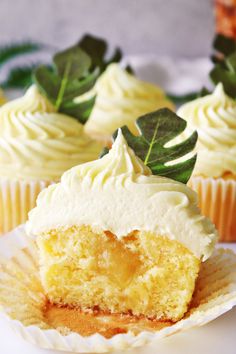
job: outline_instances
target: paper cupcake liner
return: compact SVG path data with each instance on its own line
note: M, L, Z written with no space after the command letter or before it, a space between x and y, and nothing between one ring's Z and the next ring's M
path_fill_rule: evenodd
M189 311L182 320L172 325L168 324L162 329L153 331L142 331L136 335L132 331L132 325L128 333L115 335L108 339L97 333L87 337L81 335L64 328L51 328L45 319L43 310L45 302L45 296L40 282L37 258L37 250L35 241L30 239L25 235L24 226L22 225L0 239L0 303L2 316L6 318L15 332L31 343L43 348L78 353L99 353L138 347L188 329L206 324L232 308L236 303L236 256L232 251L220 249L215 251L212 257L202 265L196 288Z
M13 229L17 226L23 223L27 220L28 212L35 206L37 197L41 190L42 190L53 182L45 181L22 181L12 180L1 178L0 181L0 234L5 233Z
M236 180L230 179L216 178L218 179L199 177L192 177L189 182L189 186L197 192L199 200L199 206L201 210L204 215L209 217L216 226L219 232L220 237L220 241L227 242L236 241Z

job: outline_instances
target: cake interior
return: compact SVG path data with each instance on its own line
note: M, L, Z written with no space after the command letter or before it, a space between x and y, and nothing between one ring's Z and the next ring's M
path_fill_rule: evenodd
M185 247L177 241L145 231L134 231L119 240L115 235L108 231L97 232L88 226L74 226L69 228L58 228L42 234L37 239L40 257L40 269L41 281L50 303L70 307L75 307L83 311L91 310L105 313L126 314L137 316L142 316L152 319L176 321L183 317L191 300L200 266L200 261Z

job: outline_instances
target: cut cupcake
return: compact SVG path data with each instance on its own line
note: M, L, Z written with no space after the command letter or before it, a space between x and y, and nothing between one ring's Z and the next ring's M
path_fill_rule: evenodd
M211 256L217 236L214 226L208 219L201 215L197 206L196 194L184 184L164 177L154 176L151 171L134 153L129 147L120 130L109 153L98 160L80 165L64 173L61 182L46 189L39 196L36 208L30 212L27 224L27 233L35 236L39 251L41 283L50 302L62 306L76 307L86 312L95 310L106 313L128 314L155 319L176 321L183 317L191 300L201 263Z
M174 109L174 106L161 89L153 84L146 82L140 80L120 67L119 64L111 64L97 81L94 91L97 95L95 105L90 116L88 121L85 126L85 131L94 138L107 142L111 142L111 137L115 130L122 126L127 125L132 132L138 134L135 124L136 118L144 114L148 113L163 107Z
M91 140L84 132L83 125L75 119L64 114L58 113L55 107L39 91L37 87L34 85L27 90L24 96L4 104L0 109L0 221L0 233L4 233L12 229L18 225L26 221L28 212L31 209L35 206L37 196L42 189L52 183L58 181L63 173L68 169L78 164L93 160L98 157L102 147L99 143Z
M213 93L201 98L192 101L179 108L178 115L186 120L188 124L184 137L186 136L193 130L197 129L199 137L196 149L198 155L196 164L190 184L198 193L199 197L199 204L203 213L207 216L211 218L218 228L222 241L231 241L236 240L236 221L235 217L236 213L236 101L226 95L222 84L218 84Z

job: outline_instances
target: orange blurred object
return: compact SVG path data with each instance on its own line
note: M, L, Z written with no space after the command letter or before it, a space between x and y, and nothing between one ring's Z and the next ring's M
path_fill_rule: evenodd
M228 37L231 37L236 39L236 0L215 0L215 6L216 28L216 32L224 35Z

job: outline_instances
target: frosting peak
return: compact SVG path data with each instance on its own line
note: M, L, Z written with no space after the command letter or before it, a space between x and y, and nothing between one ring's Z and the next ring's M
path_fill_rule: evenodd
M36 86L31 86L27 91L24 96L9 102L0 107L0 176L11 178L54 180L58 180L64 171L80 163L90 161L97 157L101 149L100 144L91 141L91 139L85 135L83 126L74 118L58 113L54 107L38 90Z
M142 115L153 111L159 108L167 107L173 110L173 105L167 98L162 90L153 84L142 81L119 66L119 64L110 64L98 80L95 86L96 101L90 117L85 126L86 131L93 136L101 139L110 140L112 134L115 130L124 125L127 125L134 134L138 133L135 123L136 119Z
M76 166L62 175L61 182L46 189L39 195L36 208L30 212L27 227L28 233L36 235L50 229L61 227L69 227L73 225L88 225L98 230L107 230L113 233L120 239L135 230L151 231L157 234L179 240L199 258L207 259L212 252L216 238L216 231L210 221L200 214L197 204L196 193L185 185L167 178L152 175L150 170L134 153L128 146L120 130L117 138L110 152L98 160Z
M117 137L110 151L103 158L75 167L75 171L77 171L77 177L82 177L80 179L89 178L92 182L97 179L102 180L106 180L112 177L116 178L123 175L124 176L132 178L137 175L151 175L151 171L134 153L132 149L130 149L125 139L122 134L122 131L119 129ZM69 171L61 178L66 178L71 175L71 171Z
M236 101L226 95L222 84L220 82L216 87L213 93L197 99L185 104L178 110L177 114L188 122L188 125L185 134L189 136L191 129L197 130L199 138L197 145L197 150L198 154L197 161L194 171L194 175L204 175L210 177L219 177L228 172L236 174Z

